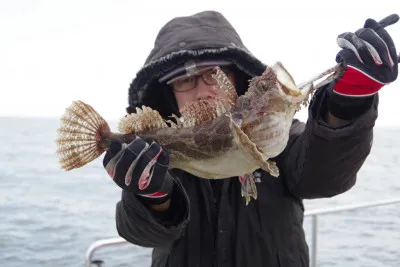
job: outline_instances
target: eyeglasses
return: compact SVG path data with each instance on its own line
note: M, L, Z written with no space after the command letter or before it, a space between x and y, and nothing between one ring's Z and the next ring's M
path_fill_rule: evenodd
M178 77L167 82L167 84L171 84L175 92L183 92L191 90L197 87L198 77L202 78L205 84L210 85L214 85L218 82L212 77L216 74L216 71L214 67L212 68L207 68L201 71L198 74L187 77ZM233 71L226 67L220 67L221 70L228 76L232 73L232 72Z

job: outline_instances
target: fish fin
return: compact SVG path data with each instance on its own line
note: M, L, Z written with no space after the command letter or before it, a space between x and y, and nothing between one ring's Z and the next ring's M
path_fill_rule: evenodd
M81 101L74 101L66 110L60 121L60 126L57 130L58 135L56 139L57 151L59 158L59 162L62 168L68 171L77 168L81 167L99 157L106 149L103 142L104 140L104 136L111 134L110 128L107 122L89 105Z
M265 170L270 174L275 177L278 177L279 175L279 170L275 162L271 160L266 160L264 165L261 167Z
M148 131L155 130L168 127L166 122L157 111L150 108L151 107L142 106L142 109L137 107L136 109L136 113L132 113L127 115L121 119L118 126L118 130L122 133L126 134L137 133Z
M246 206L247 206L251 199L252 196L256 201L257 197L257 190L253 174L244 174L246 175L239 176L239 180L241 183L241 194L245 199Z

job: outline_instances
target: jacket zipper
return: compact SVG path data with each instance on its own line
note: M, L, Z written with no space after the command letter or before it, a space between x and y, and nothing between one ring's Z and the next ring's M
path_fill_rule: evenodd
M213 234L213 238L212 243L213 241L212 258L213 266L216 267L217 265L217 256L216 258L217 252L217 245L216 247L218 229L216 229L217 227L217 211L216 198L210 180L207 180L207 185L210 197L211 197L211 225Z

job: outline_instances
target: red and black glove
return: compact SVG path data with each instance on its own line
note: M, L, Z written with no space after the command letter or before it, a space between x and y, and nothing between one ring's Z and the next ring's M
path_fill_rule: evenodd
M396 49L393 40L384 28L395 23L399 20L398 14L393 14L378 22L372 19L367 19L363 28L359 29L354 33L348 32L339 35L337 39L337 44L343 49L337 54L336 61L342 63L345 69L342 75L333 83L329 108L332 114L340 118L347 119L351 119L365 112L370 106L372 102L372 96L376 94L382 87L396 80L398 75L398 59Z
M169 159L168 153L157 143L153 142L149 144L139 137L138 137L128 145L113 140L103 160L103 165L116 184L123 189L133 193L137 195L148 204L160 204L169 199L173 189L173 181L171 176L167 173L168 169Z

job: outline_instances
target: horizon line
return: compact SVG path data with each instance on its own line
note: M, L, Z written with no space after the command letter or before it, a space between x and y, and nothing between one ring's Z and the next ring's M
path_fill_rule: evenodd
M4 114L0 114L0 119L33 119L54 120L60 120L60 119L62 115L59 116L55 115L50 116L26 115L10 114L8 115ZM377 128L388 129L388 128L393 129L400 129L400 125L388 124L380 123L376 123L374 128L377 129ZM103 116L104 119L109 122L112 123L118 122L121 118L115 118L111 117ZM304 120L300 120L305 123L307 121L303 119Z

